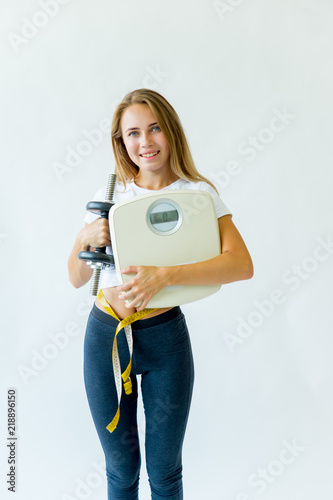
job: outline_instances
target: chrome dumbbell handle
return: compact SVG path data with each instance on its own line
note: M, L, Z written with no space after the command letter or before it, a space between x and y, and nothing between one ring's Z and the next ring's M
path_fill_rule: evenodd
M93 296L97 296L99 290L99 286L102 268L94 268L94 270L90 281L90 285L89 294Z
M109 174L108 179L106 191L105 200L106 201L113 203L113 198L116 181L117 176L115 175L117 174Z

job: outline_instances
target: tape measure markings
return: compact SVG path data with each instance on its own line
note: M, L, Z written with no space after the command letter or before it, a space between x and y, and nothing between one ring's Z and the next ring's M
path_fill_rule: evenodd
M157 308L146 308L120 320L115 313L106 299L101 289L98 294L98 298L106 312L116 319L119 323L117 326L113 342L112 353L112 360L118 403L118 408L116 414L110 423L106 428L107 428L111 434L117 426L120 416L120 404L122 392L122 378L124 385L125 393L128 395L132 393L132 384L130 374L132 365L133 343L132 329L131 324L143 317L157 310ZM124 329L130 355L130 360L128 365L123 373L121 373L121 368L117 344L117 335L122 328Z

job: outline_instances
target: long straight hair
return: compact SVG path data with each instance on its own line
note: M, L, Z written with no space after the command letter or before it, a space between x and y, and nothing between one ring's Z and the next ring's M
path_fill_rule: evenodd
M121 183L126 187L126 181L135 179L139 171L139 167L130 159L126 149L122 138L121 121L124 111L130 106L134 104L147 104L152 112L155 116L159 126L165 137L169 147L170 153L170 164L172 172L177 176L182 179L194 182L203 181L207 183L218 193L216 187L206 178L197 171L190 150L181 122L176 112L169 102L159 93L150 89L143 88L132 91L125 96L117 107L114 113L111 131L111 137L113 150L116 163L115 172Z

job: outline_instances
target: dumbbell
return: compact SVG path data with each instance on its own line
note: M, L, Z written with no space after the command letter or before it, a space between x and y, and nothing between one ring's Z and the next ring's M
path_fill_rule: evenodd
M97 295L99 288L100 275L102 270L109 267L114 264L114 259L112 255L106 254L106 247L97 247L94 252L88 251L83 251L79 252L78 257L80 260L84 260L94 271L91 280L89 294L95 296ZM114 205L113 198L116 180L116 174L110 174L109 176L106 190L105 201L91 201L87 203L86 210L99 215L103 219L108 219L110 209Z

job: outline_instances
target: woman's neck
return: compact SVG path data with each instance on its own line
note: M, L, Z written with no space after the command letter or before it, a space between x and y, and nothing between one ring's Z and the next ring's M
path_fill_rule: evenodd
M162 189L167 186L179 179L179 177L172 173L166 179L165 175L163 178L152 178L154 177L148 178L143 178L138 174L133 180L136 185L145 189L154 190L158 190Z

